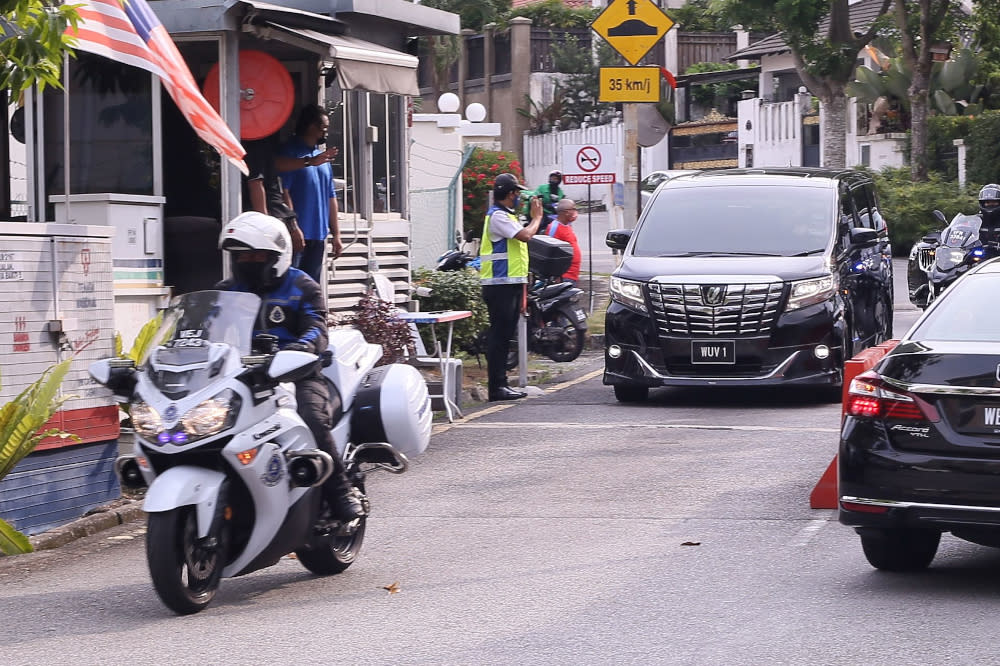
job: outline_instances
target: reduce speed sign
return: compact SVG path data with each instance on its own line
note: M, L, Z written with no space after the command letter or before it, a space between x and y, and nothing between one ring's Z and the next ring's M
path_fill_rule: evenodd
M577 145L564 145L562 150L563 178L563 183L569 185L615 183L617 167L614 144L579 144Z

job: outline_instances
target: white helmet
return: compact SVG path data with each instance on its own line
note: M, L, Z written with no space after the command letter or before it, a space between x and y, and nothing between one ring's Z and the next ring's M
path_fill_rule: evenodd
M270 286L275 283L286 274L292 263L292 247L291 238L284 223L273 217L256 211L249 211L241 214L233 219L223 228L219 241L219 248L231 253L233 274L239 281L246 282L251 288L260 289ZM263 250L271 254L271 259L263 264L251 265L236 260L237 253L252 250Z

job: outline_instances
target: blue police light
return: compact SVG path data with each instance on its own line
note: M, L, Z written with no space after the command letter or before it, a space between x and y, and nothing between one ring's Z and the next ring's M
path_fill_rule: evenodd
M173 443L178 444L184 444L188 442L189 438L187 433L183 431L178 431L172 434L172 439Z
M972 255L979 257L984 255L984 250L981 248L977 248L972 251Z
M157 436L157 441L161 444L166 444L170 442L171 436L169 432L163 431L165 432L160 432Z
M853 266L853 270L856 272L861 272L865 270L865 263L863 262L858 262Z

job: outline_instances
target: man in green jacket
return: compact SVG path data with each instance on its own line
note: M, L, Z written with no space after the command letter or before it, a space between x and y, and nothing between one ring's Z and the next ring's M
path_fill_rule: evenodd
M556 204L566 196L561 188L562 176L562 172L557 170L550 172L547 183L540 186L535 190L535 196L538 196L541 202L544 216L543 223L543 230L551 216L556 216Z

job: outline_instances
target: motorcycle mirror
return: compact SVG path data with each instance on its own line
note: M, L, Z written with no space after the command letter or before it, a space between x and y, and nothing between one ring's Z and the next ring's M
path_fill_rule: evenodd
M278 382L295 382L306 377L315 372L319 358L314 354L308 352L287 350L282 350L275 354L268 368L267 373L270 378Z
M875 244L878 239L878 233L875 229L858 228L850 230L851 243L854 245L866 246Z
M947 220L944 214L939 210L935 210L931 213L937 220L943 224L947 225Z
M620 229L618 230L613 230L608 232L606 238L606 244L610 249L624 251L632 235L632 229Z

